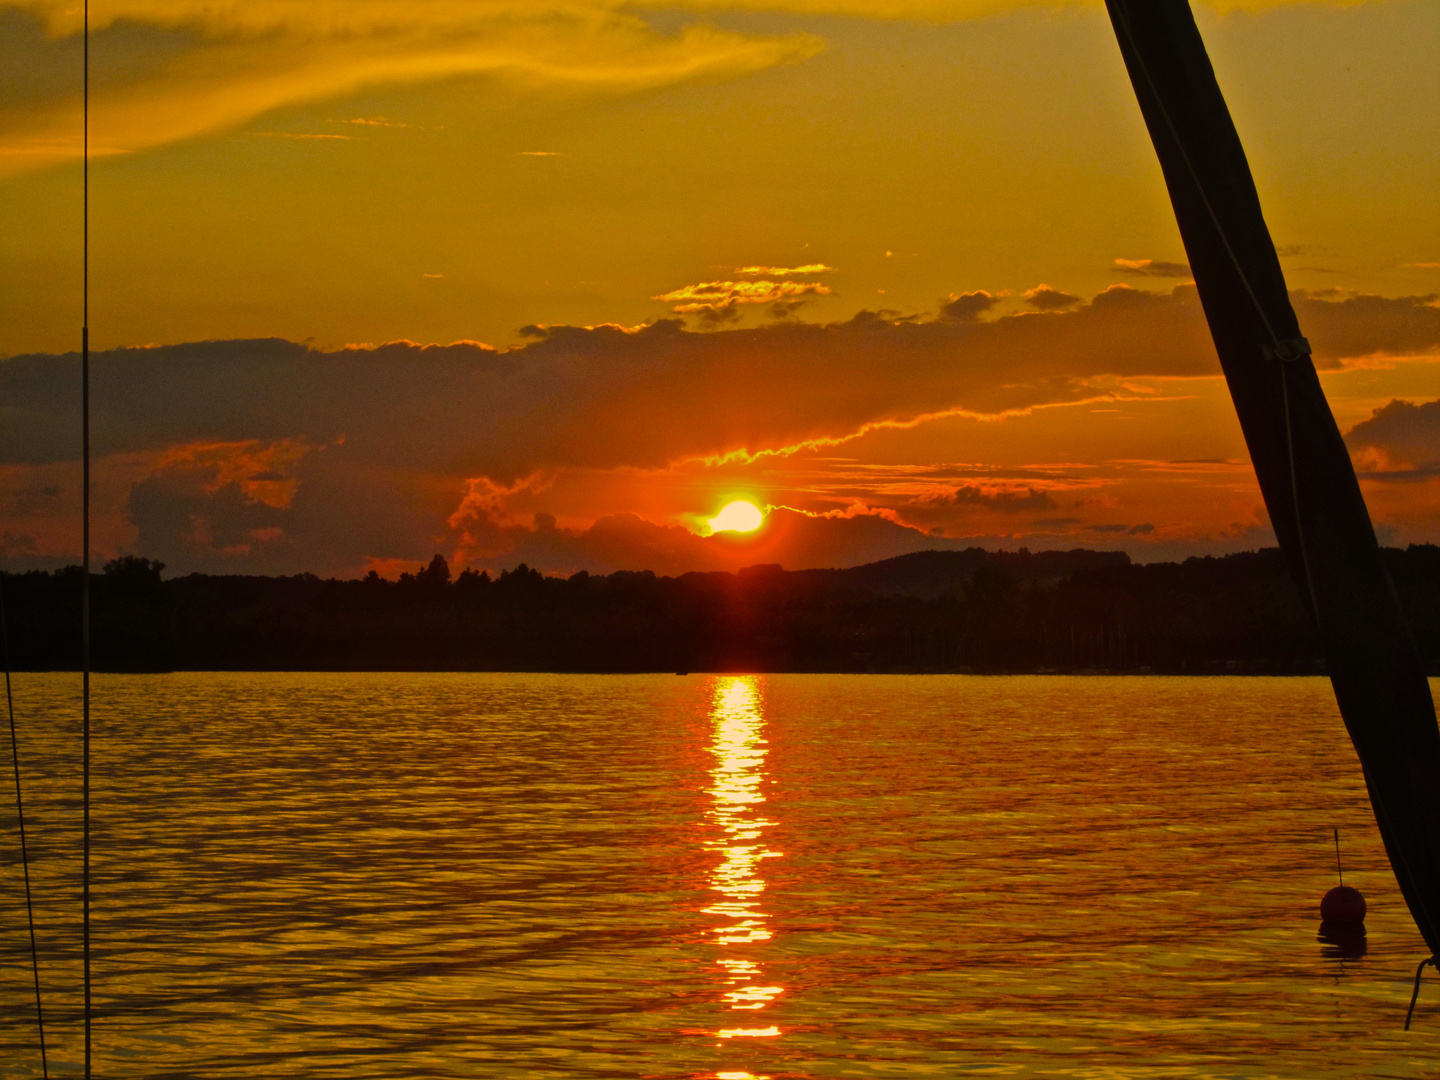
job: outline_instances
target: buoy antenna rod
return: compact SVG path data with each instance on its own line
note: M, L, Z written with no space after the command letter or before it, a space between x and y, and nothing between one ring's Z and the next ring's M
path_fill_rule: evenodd
M1341 863L1340 846L1338 836L1338 828L1333 829L1336 858L1337 870L1337 874L1339 878L1339 884L1343 887L1343 871Z
M1423 970L1427 965L1434 966L1435 962L1433 957L1421 961L1416 970L1411 1000L1404 1026L1405 1031L1409 1030L1418 998Z

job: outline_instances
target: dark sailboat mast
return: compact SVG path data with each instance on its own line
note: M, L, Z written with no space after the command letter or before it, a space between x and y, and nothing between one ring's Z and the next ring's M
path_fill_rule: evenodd
M84 0L83 13L82 246L82 523L82 603L81 620L82 684L82 908L84 1077L88 1080L92 1074L91 884L90 760L91 756L91 681L90 526L91 522L90 369L88 326L89 272L88 187L89 173L88 139L89 101L89 0Z
M1360 760L1379 829L1403 896L1432 955L1440 953L1440 732L1425 672L1386 570L1349 455L1324 395L1294 311L1245 156L1187 0L1107 0L1107 8L1167 185L1196 285L1281 550L1320 635L1339 707Z

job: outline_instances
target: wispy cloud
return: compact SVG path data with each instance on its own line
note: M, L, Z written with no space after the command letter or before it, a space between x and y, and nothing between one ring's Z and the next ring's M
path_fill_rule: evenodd
M102 52L112 28L146 28L169 36L174 47L156 60L91 88L92 154L132 152L234 128L278 107L340 97L369 87L484 75L525 87L632 92L694 79L734 77L812 56L824 46L813 34L746 34L698 22L671 34L646 22L644 9L783 11L802 14L955 21L1015 10L1083 3L1098 8L1098 0L507 0L98 0L91 5L91 26ZM0 175L40 168L79 157L80 102L74 88L42 100L0 100ZM26 49L38 68L72 69L74 59L64 40L79 34L82 8L72 0L0 0L0 8L31 13L37 28ZM1209 0L1221 12L1275 7L1303 0ZM375 126L404 126L382 117L347 121Z
M918 19L928 21L958 21L1025 9L1084 6L1100 7L1100 0L640 0L645 6L688 8L692 10L726 10L779 11L806 14L856 16L884 19ZM1206 0L1205 6L1222 14L1239 11L1257 11L1318 1L1314 0ZM1366 0L1328 0L1332 6L1353 6Z
M669 33L657 29L615 0L307 0L109 0L94 5L91 28L100 49L113 27L141 25L170 36L175 47L169 58L92 88L91 141L114 152L134 151L233 128L281 106L338 97L375 85L424 82L466 75L486 75L525 87L615 92L636 91L698 78L733 77L814 55L824 44L810 34L752 35L697 24ZM0 173L33 169L80 156L80 101L73 89L44 101L0 102ZM19 7L38 16L31 50L36 65L73 63L63 40L80 30L80 8L68 0L0 0L0 6Z
M793 300L809 295L829 295L832 289L820 283L806 282L757 280L759 281L714 281L685 286L651 298L655 300L675 305L672 309L675 313L716 312L729 309L741 304L768 304Z
M382 117L374 118L356 118L344 120L331 120L330 123L367 126L400 128L409 127L406 123Z
M1151 522L1137 525L1115 524L1097 524L1089 526L1090 531L1101 534L1122 535L1146 535L1154 532L1155 527Z
M1136 276L1171 278L1185 278L1191 275L1190 267L1186 264L1149 259L1130 259L1118 258L1114 260L1115 272Z
M741 276L765 276L782 277L798 275L811 275L835 271L835 268L821 263L816 263L787 268L771 266L749 266L737 268L734 273Z

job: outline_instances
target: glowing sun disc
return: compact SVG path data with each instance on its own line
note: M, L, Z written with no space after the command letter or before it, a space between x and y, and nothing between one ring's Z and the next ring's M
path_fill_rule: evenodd
M763 521L763 513L749 501L736 501L728 504L714 517L707 520L712 532L732 531L739 532L748 532L758 528Z

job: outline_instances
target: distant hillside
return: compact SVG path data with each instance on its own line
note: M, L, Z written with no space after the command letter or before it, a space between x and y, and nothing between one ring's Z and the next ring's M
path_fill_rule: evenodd
M867 591L882 595L905 596L933 599L949 593L962 593L978 567L986 566L1011 575L1022 585L1051 585L1068 578L1076 572L1131 565L1125 552L1100 552L1081 549L1032 553L1023 548L1016 552L990 552L980 548L971 548L963 551L925 551L912 553L853 568L797 571L789 576L812 587Z
M1137 566L1122 554L1091 551L992 553L974 549L960 552L923 552L852 569L787 572L773 565L668 578L643 571L549 579L522 565L495 578L468 571L453 580L442 558L398 581L191 575L162 581L159 564L127 557L93 578L94 656L97 669L413 670L961 672L1313 672L1324 670L1319 647L1278 550ZM19 669L73 668L78 665L80 571L2 574L13 663ZM1428 545L1384 552L1425 660L1440 664L1440 548Z

